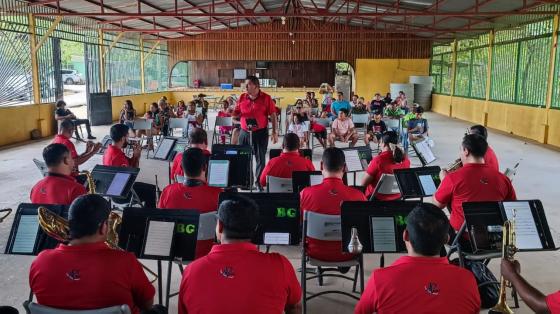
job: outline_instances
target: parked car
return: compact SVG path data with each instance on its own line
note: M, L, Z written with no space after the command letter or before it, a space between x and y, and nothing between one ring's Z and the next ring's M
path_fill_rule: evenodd
M62 82L65 84L69 85L80 84L84 84L85 82L83 78L79 72L75 70L66 69L62 69L61 71L62 77Z

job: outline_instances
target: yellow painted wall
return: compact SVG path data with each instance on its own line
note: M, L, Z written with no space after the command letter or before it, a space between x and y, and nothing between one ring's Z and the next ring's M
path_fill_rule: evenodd
M550 110L548 113L548 121L549 125L548 132L548 144L560 147L560 110Z
M390 87L390 83L408 83L410 75L428 75L430 59L357 59L355 68L356 84L356 94L370 100L377 91L383 94L389 92Z
M40 129L42 136L52 136L56 130L54 118L54 104L43 104L41 105L30 105L7 107L0 108L0 146L31 140L30 133L33 129Z

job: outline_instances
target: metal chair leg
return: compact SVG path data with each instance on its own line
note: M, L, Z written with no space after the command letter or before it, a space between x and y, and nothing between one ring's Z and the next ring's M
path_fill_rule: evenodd
M323 277L322 275L323 271L321 267L319 266L317 271L318 277L317 276L318 280L319 286L323 286Z

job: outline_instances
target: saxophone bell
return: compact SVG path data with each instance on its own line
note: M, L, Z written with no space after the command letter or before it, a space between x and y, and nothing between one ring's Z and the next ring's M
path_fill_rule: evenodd
M356 227L352 227L351 230L351 237L350 241L348 245L348 252L354 254L359 254L361 253L363 249L363 245L361 243L359 239L358 232Z

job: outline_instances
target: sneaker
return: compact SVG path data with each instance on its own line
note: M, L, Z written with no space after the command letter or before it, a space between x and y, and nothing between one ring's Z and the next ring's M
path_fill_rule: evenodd
M97 138L91 135L88 135L88 139L92 140L95 139Z

